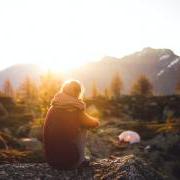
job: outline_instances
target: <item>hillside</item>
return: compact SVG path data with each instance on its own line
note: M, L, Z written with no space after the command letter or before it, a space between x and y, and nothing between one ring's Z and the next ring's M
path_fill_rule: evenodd
M87 108L87 113L101 118L101 124L99 128L92 130L88 132L87 143L85 151L86 157L90 158L92 162L90 166L86 168L81 168L75 171L57 171L52 169L45 163L45 159L43 151L42 138L42 130L44 118L34 118L33 114L21 104L17 104L8 97L1 97L0 102L2 103L0 111L1 116L0 119L0 179L71 179L75 176L80 179L120 179L137 179L137 177L140 179L154 179L155 176L160 177L153 169L153 168L164 177L171 179L179 179L180 175L179 173L180 141L180 126L179 119L180 115L179 108L179 104L180 96L156 96L152 97L124 96L117 100L112 99L110 100L100 97L93 99L86 100ZM137 132L141 138L140 144L120 144L118 140L119 134L127 130L131 130ZM4 117L3 112L6 108L8 116ZM144 161L149 164L148 166Z
M86 88L87 95L91 90L92 81L96 81L100 90L104 90L105 87L109 86L113 75L115 72L119 72L123 80L124 88L124 93L128 93L134 81L142 74L146 75L150 79L154 86L154 91L158 94L173 94L177 83L180 79L180 57L174 54L171 50L167 49L159 49L145 48L141 51L121 58L108 57L110 56L105 57L99 61L87 64L75 70L69 74L65 74L65 78L74 78L78 79L83 82ZM20 65L15 65L4 70L0 72L0 86L2 86L3 81L8 78L12 81L16 88L24 78L24 77L29 76L36 81L39 80L40 75L42 72L38 66L34 65L27 65L24 64Z
M40 76L42 73L42 72L41 68L36 65L32 64L17 64L12 66L11 66L1 71L0 72L0 85L1 87L3 83L6 79L10 79L15 88L16 87L27 77L27 76L32 78L32 79L36 81L39 80Z
M77 78L84 82L85 85L89 90L91 85L89 81L95 80L99 86L99 88L103 90L105 86L109 85L112 77L115 72L119 72L123 80L124 86L124 93L128 93L134 81L142 74L146 75L151 81L153 83L155 92L161 94L170 94L174 93L175 86L180 77L180 60L179 56L175 55L171 50L167 49L158 49L146 48L141 51L124 57L120 59L112 57L104 57L101 61L89 64L73 72L72 76Z

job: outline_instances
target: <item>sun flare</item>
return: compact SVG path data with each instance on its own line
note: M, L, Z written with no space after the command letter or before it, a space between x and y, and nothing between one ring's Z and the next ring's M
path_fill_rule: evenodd
M67 73L86 64L89 63L93 62L98 61L103 57L106 55L102 53L93 52L85 53L82 51L78 54L77 52L76 55L74 55L69 54L68 56L61 54L62 58L57 59L49 58L52 60L45 60L47 61L42 60L38 60L37 63L43 70L50 70L54 72L60 72Z
M72 70L81 66L82 65L84 64L80 61L71 62L63 61L52 61L50 62L47 63L47 62L40 65L43 69L44 70L50 70L54 72L61 72L66 73Z
M148 46L156 48L163 47L168 47L179 54L179 44L177 40L180 28L179 21L179 8L180 2L175 0L173 4L170 0L165 3L163 0L155 1L147 1L139 0L133 1L129 0L115 1L94 0L88 1L81 0L73 1L69 0L63 1L45 1L41 0L37 1L20 1L16 2L12 0L9 1L0 1L0 22L1 26L0 31L0 70L14 64L37 64L46 69L50 69L54 71L61 71L66 72L82 65L99 57L101 58L105 55L117 57L121 57L125 55L142 49Z

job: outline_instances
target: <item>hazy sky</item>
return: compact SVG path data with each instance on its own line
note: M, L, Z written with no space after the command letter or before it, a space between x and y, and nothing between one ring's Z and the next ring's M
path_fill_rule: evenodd
M20 0L0 0L0 69L16 63L35 63L58 70L68 69L90 61L97 60L106 55L120 57L133 52L138 51L145 47L150 46L156 48L170 48L180 55L180 0L56 0Z

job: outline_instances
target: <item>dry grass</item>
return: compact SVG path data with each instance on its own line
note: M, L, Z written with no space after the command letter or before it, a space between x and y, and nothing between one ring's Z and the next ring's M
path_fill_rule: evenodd
M43 153L42 151L20 151L16 149L11 149L7 150L0 150L0 162L1 164L6 163L23 162L44 162L44 158Z

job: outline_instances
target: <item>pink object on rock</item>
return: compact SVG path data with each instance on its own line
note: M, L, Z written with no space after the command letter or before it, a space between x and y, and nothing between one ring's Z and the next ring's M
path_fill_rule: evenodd
M123 132L118 136L119 140L120 143L124 143L123 142L131 144L138 143L139 143L141 139L139 134L133 131L125 131Z

